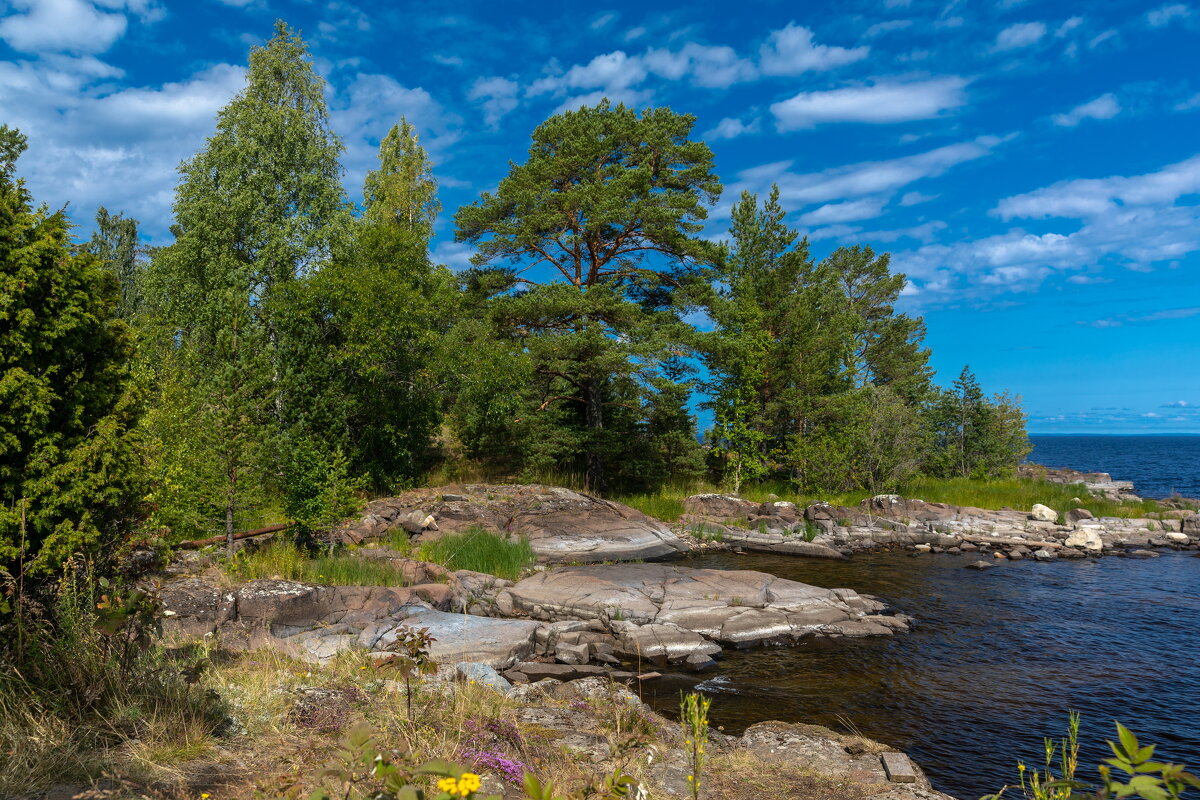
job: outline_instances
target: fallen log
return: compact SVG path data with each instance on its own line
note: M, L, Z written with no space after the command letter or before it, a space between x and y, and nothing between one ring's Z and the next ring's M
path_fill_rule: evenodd
M295 522L280 523L249 531L242 532L234 534L234 540L240 540L285 530L294 526ZM193 550L212 545L219 545L227 542L227 536L221 535L204 539L185 541L172 546L177 549Z

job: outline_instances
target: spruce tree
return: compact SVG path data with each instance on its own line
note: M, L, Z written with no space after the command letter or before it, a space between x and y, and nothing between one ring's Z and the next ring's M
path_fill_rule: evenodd
M138 221L119 213L114 215L101 205L96 214L96 230L84 249L99 259L116 277L120 293L120 300L117 312L118 316L127 321L133 320L142 311L142 292L143 250L138 237Z
M77 552L102 562L112 559L137 520L141 495L137 442L133 427L141 407L128 385L131 344L128 326L117 318L119 299L117 280L93 254L73 252L67 214L35 207L23 180L16 177L16 162L27 145L24 135L0 125L0 568L32 575L53 573Z

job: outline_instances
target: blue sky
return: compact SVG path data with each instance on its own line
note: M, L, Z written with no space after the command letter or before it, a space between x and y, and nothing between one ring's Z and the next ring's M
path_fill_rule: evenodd
M138 217L150 241L165 243L177 164L202 144L217 110L242 87L248 47L268 37L278 16L301 29L329 86L334 125L346 144L346 186L355 200L380 138L402 113L415 123L435 159L444 207L433 254L442 262L460 268L470 252L452 242L452 210L495 185L512 159L522 159L531 129L549 114L605 97L639 106L666 105L695 115L727 189L706 233L722 237L730 204L744 188L762 192L778 181L791 223L809 234L816 254L859 241L893 253L894 264L912 278L903 306L925 315L940 381L948 383L968 362L989 390L1008 389L1023 396L1033 432L1200 432L1200 3L876 0L835 3L541 4L530 2L370 4L224 0L0 0L0 121L22 128L32 141L22 169L38 199L69 207L84 232L97 204Z

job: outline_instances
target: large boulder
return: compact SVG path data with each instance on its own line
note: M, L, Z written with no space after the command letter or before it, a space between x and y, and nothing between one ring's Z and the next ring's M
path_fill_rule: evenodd
M353 542L380 537L396 530L405 530L427 540L477 527L507 536L527 538L539 560L550 562L575 562L649 560L674 556L686 551L688 546L663 523L630 507L565 488L536 485L504 485L474 484L470 485L415 490L396 497L373 501L356 524L338 533L341 540Z

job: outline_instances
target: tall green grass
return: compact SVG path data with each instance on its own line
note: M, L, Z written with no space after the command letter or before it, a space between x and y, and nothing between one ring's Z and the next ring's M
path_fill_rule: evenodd
M535 555L526 538L510 539L481 528L472 528L458 534L450 534L433 541L422 543L418 551L421 560L439 564L451 570L463 569L490 574L509 580L516 580L527 567L533 563Z
M352 550L327 555L311 556L289 542L275 542L252 551L243 550L224 563L225 571L235 580L269 579L274 578L329 585L402 586L408 585L401 572L386 560L357 557Z

